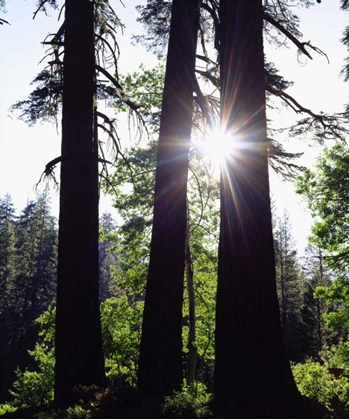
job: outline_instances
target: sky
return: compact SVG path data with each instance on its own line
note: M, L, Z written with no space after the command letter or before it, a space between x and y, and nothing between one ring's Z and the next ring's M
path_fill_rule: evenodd
M31 17L36 9L34 0L7 0L7 14L0 16L9 21L11 25L0 25L0 197L10 194L18 211L24 208L28 200L35 199L35 186L46 164L60 155L60 132L54 124L40 124L29 128L24 122L17 119L18 114L10 115L9 108L17 101L26 99L33 88L30 84L45 64L38 64L45 54L45 48L41 43L47 35L58 29L60 24L57 20L57 12L51 11L49 17L40 12L34 21ZM349 102L348 87L339 74L347 54L345 47L339 41L345 28L349 23L349 14L340 10L340 0L322 0L322 3L308 9L302 8L294 11L300 18L300 28L303 33L303 41L309 41L326 53L330 61L316 53L312 54L313 60L298 57L296 47L274 49L265 43L265 50L268 61L273 61L284 77L295 82L294 86L287 91L303 105L316 111L334 112L342 110L344 105ZM117 0L110 1L125 27L123 31L119 31L118 40L121 53L119 64L119 73L127 73L137 69L142 62L151 68L157 61L156 57L139 45L131 45L132 34L141 34L142 26L136 23L137 13L134 5L144 4L145 0L124 0L125 7ZM272 195L280 214L286 209L289 213L294 237L301 253L307 243L307 237L310 233L311 217L307 211L305 202L293 193L294 187L290 182L283 182L275 174L270 173ZM314 162L314 158L320 151L319 147L308 148L305 143L310 143L311 139L284 139L284 145L287 150L305 152L299 163L310 167ZM296 116L283 110L278 114L271 115L278 125L290 125ZM101 196L100 212L109 211L116 219L116 211L112 209L110 197ZM53 215L58 216L58 194L51 185ZM129 143L129 135L125 124L120 123L120 133L123 144ZM38 188L44 190L44 184Z

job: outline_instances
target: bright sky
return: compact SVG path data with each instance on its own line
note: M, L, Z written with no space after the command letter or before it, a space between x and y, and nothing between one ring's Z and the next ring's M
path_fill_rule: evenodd
M40 12L34 21L32 17L35 6L35 0L8 0L8 13L3 17L12 24L0 26L0 197L7 193L11 193L16 209L21 210L26 204L27 200L35 198L34 185L38 180L47 162L60 155L60 136L53 125L45 124L29 127L24 122L17 120L15 114L10 119L8 110L15 101L26 99L33 87L30 83L44 66L38 64L44 55L45 49L41 43L48 34L58 29L57 15L54 11L49 18ZM348 88L339 75L346 56L346 50L339 40L345 27L349 24L348 15L339 9L339 0L325 0L309 9L302 9L295 11L301 19L301 29L304 35L304 41L310 41L329 56L330 65L325 58L314 53L312 61L301 57L301 65L297 59L297 51L295 47L273 51L266 45L266 53L269 61L273 61L286 79L295 81L295 86L288 91L304 105L317 111L322 110L328 112L341 111L344 104L349 101ZM126 0L124 8L118 0L111 0L112 5L127 28L118 37L121 54L119 65L120 72L129 72L136 69L143 62L150 67L156 62L156 58L139 46L132 46L129 41L132 34L140 33L142 29L141 25L135 23L137 15L134 7L146 0ZM286 207L290 215L294 236L301 251L306 245L306 240L311 223L311 218L305 211L305 205L293 192L292 184L280 181L275 175L271 174L272 193L280 214ZM285 143L286 148L293 151L306 150L301 164L311 164L318 150L306 148L301 141L292 140ZM110 206L110 199L102 197L100 211L108 210L116 217L115 211ZM279 125L288 124L293 117L284 112L277 116ZM53 213L58 217L58 194L52 191L52 203ZM127 130L123 127L121 139L128 140Z

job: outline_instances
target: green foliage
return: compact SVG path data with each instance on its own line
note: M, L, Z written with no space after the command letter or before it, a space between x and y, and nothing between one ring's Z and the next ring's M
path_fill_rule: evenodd
M330 346L325 347L320 353L320 355L324 362L331 368L335 368L344 369L348 374L349 370L349 343L348 339L344 340L345 339L340 339L338 344Z
M308 207L316 220L312 228L311 242L321 249L326 250L327 263L331 263L331 267L339 271L347 270L349 260L349 246L348 242L349 232L349 203L347 199L349 192L349 149L345 142L336 144L331 148L325 148L323 153L318 158L314 170L307 169L297 180L296 187L296 192L304 196L307 201Z
M124 89L125 94L139 107L138 110L141 114L144 121L151 130L152 131L157 131L160 121L160 113L162 101L162 94L164 82L164 76L165 70L163 62L159 61L157 65L151 69L146 69L143 63L140 65L138 71L132 73L125 76L120 76L120 82ZM118 110L126 112L128 107L124 104L120 103L117 107Z
M4 404L0 404L0 416L2 416L8 413L12 413L16 411L17 411L17 407L13 407L11 404L6 403Z
M119 295L119 291L111 274L116 271L119 267L117 254L112 251L112 243L114 239L112 233L116 226L116 224L110 213L103 213L100 219L99 240L99 275L100 297L101 302L108 298Z
M294 361L300 361L304 359L303 344L301 338L303 332L302 313L303 299L302 282L304 281L298 260L294 240L291 234L291 225L289 219L288 213L285 211L282 217L276 220L274 232L274 242L276 270L276 279L277 289L280 311L280 316L285 342L287 352L290 359Z
M17 368L24 369L24 367L35 368L35 361L29 357L27 349L34 350L38 331L38 325L35 321L49 306L54 299L56 283L57 234L55 219L51 216L48 195L46 191L34 201L29 202L18 217L14 217L14 211L9 195L0 200L0 358L7 361L2 366L1 389L7 391L15 379L13 371ZM3 400L9 396L5 394L0 396Z
M28 352L35 361L37 366L37 370L33 370L27 368L23 371L16 369L17 378L13 385L13 389L10 392L13 398L10 404L17 408L25 408L50 403L53 399L54 371L54 332L55 310L47 311L38 318L37 322L41 325L41 329L39 333L39 340L36 344L34 350Z
M337 399L344 405L348 405L349 401L349 381L347 377L342 376L337 378L329 372L328 367L312 360L308 359L304 364L293 364L292 369L295 380L300 393L326 406L327 408L332 409Z
M34 418L39 418L46 419L48 418L53 419L88 419L93 418L92 411L84 408L80 405L77 404L72 407L65 409L54 410L48 411L39 412Z
M101 318L106 370L109 382L115 386L119 384L135 384L139 348L143 301L129 302L127 297L124 295L119 298L111 298L104 301L101 305ZM49 404L53 399L54 373L54 341L55 309L46 312L39 317L37 321L41 326L38 340L33 351L29 351L30 356L35 360L36 369L15 370L17 378L10 392L13 398L11 406L17 408L24 408Z
M318 286L315 292L315 297L324 300L328 304L332 305L332 310L325 314L324 317L326 324L332 331L339 333L349 333L349 283L347 277L339 277L334 280L330 286Z
M141 301L129 301L126 295L116 298L110 298L103 302L101 306L101 318L105 360L106 373L110 384L114 384L120 382L125 382L134 385L136 382L136 375L138 359L141 330L143 307L144 303Z
M163 418L210 418L212 415L209 406L212 396L207 391L206 387L201 383L196 383L195 389L185 386L179 392L175 392L172 396L166 397L162 409Z
M330 344L334 338L334 334L330 331L325 322L324 317L331 309L331 304L326 302L317 296L316 291L318 288L330 286L332 282L332 272L327 269L324 265L324 260L323 251L312 245L308 245L306 252L303 268L303 273L305 278L304 289L304 305L302 309L303 322L307 333L307 339L306 355L316 358L324 345Z

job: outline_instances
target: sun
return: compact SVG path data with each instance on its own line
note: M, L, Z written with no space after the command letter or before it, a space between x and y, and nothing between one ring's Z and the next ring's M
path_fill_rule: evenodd
M216 130L210 130L203 139L202 148L204 155L207 156L213 165L219 167L229 155L231 155L238 145L236 140L224 133L223 130L218 129Z

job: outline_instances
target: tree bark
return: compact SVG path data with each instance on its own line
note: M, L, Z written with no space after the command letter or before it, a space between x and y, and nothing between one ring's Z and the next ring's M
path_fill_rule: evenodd
M193 103L193 83L195 64L196 43L198 27L198 14L199 0L173 0L170 33L163 98L157 161L154 203L154 215L149 268L145 304L138 374L138 387L148 396L159 398L170 394L181 386L182 380L182 310L185 252L186 220L186 201L190 138L192 121Z
M55 401L58 406L64 407L74 402L73 387L81 385L88 386L94 384L102 387L105 379L100 320L98 272L98 163L97 140L94 136L93 114L95 89L94 22L94 2L87 0L67 0L65 4L65 35L62 142L58 261L57 305L55 351L56 358L55 373Z
M185 274L187 286L188 296L188 302L189 312L188 323L189 323L187 347L188 351L187 368L186 378L188 386L194 387L196 375L197 349L195 342L196 338L196 326L195 303L194 283L193 274L193 266L191 258L190 241L190 231L189 220L187 220L187 228L185 252Z
M232 144L232 152L226 158L221 171L221 215L216 322L215 400L216 415L228 418L236 416L261 418L276 409L288 410L298 395L284 347L280 323L276 286L268 173L263 42L263 13L261 0L220 0L221 124Z

